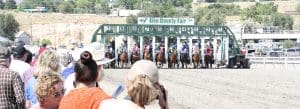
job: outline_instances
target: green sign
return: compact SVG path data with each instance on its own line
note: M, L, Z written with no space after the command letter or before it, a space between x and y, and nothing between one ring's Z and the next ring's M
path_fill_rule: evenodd
M151 25L194 25L194 18L167 18L151 17L139 17L138 20L138 24Z

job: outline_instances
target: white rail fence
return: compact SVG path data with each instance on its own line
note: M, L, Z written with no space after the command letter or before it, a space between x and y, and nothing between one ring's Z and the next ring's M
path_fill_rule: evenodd
M300 57L246 57L249 58L251 63L254 64L285 64L283 65L292 64L300 64Z

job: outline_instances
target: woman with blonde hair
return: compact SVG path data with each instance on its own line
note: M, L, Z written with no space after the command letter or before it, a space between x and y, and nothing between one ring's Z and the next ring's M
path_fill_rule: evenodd
M34 87L36 83L36 78L37 80L38 76L46 72L59 73L60 71L60 58L55 52L50 50L46 50L40 55L38 60L37 63L36 67L30 72L25 72L27 73L25 78L30 78L26 84L25 86L25 90L26 106L28 108L37 103L38 101L38 100L35 93L35 87Z
M37 79L37 81L36 86L35 84L37 98L39 103L37 103L30 109L58 109L58 106L60 101L64 94L65 88L64 90L63 84L63 80L57 73L57 72L50 71L40 75L39 76Z
M145 109L145 106L150 105L154 100L158 99L161 109L169 109L169 107L167 101L167 94L165 88L159 83L159 79L158 70L156 66L153 62L146 60L140 60L133 64L133 65L130 69L125 79L125 82L127 90L128 96L128 100L116 100L114 99L106 100L101 103L101 107L98 109L120 109L118 108L127 109Z

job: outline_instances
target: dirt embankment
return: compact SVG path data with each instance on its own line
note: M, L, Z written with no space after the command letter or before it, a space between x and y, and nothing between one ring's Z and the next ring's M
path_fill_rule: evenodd
M58 45L67 45L74 41L77 42L89 43L91 41L92 35L96 30L99 26L101 24L122 24L126 23L126 18L124 17L112 17L100 15L90 14L71 14L49 13L28 13L18 12L16 13L11 13L13 14L20 25L20 31L24 31L28 33L30 35L32 35L33 40L47 38L45 39L50 39L53 45L53 46Z

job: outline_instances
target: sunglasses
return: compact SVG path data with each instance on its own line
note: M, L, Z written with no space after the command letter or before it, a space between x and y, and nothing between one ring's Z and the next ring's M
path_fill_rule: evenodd
M62 90L54 93L53 95L55 98L59 98L59 97L63 96L66 90L67 89L62 89Z

